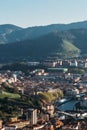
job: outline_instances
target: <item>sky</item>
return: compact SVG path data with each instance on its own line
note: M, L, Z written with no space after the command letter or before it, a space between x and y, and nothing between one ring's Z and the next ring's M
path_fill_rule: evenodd
M0 0L0 24L13 24L18 26L23 27L40 26L51 24L63 23L67 24L68 23L82 21L87 20L87 0Z

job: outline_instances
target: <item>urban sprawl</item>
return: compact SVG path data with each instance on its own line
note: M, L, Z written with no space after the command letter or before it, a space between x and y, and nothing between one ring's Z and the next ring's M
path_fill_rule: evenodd
M61 59L48 59L44 61L40 62L34 61L30 61L26 63L29 68L33 68L34 69L29 69L28 74L26 74L20 70L13 71L11 70L1 70L0 73L0 129L3 130L87 130L87 60L86 56L85 58L79 57L81 58Z

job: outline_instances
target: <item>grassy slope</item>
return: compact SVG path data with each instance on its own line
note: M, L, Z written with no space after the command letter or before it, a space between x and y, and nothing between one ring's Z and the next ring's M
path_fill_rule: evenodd
M75 51L79 52L80 50L74 45L70 42L66 40L63 40L63 45L62 46L64 50L64 51L68 52L71 51Z
M61 44L62 49L61 54L67 56L67 57L71 57L78 56L80 52L80 49L79 49L69 41L67 40L63 40Z
M0 98L6 98L4 97L16 99L20 98L20 95L19 94L9 93L4 91L0 94Z

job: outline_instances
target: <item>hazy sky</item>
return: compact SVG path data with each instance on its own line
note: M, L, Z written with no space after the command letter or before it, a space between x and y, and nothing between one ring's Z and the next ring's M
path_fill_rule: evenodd
M71 22L87 20L87 0L0 0L0 24L14 24L23 27L43 25L53 24L54 23L71 23Z

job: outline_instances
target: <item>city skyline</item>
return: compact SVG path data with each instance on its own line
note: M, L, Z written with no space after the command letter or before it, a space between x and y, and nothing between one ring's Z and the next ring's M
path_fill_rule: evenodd
M61 1L59 0L26 0L0 0L0 25L3 24L13 24L22 27L27 27L36 26L47 25L52 24L65 23L65 24L75 22L87 20L87 13L86 15L87 9L87 0L64 0L66 1L62 0Z

